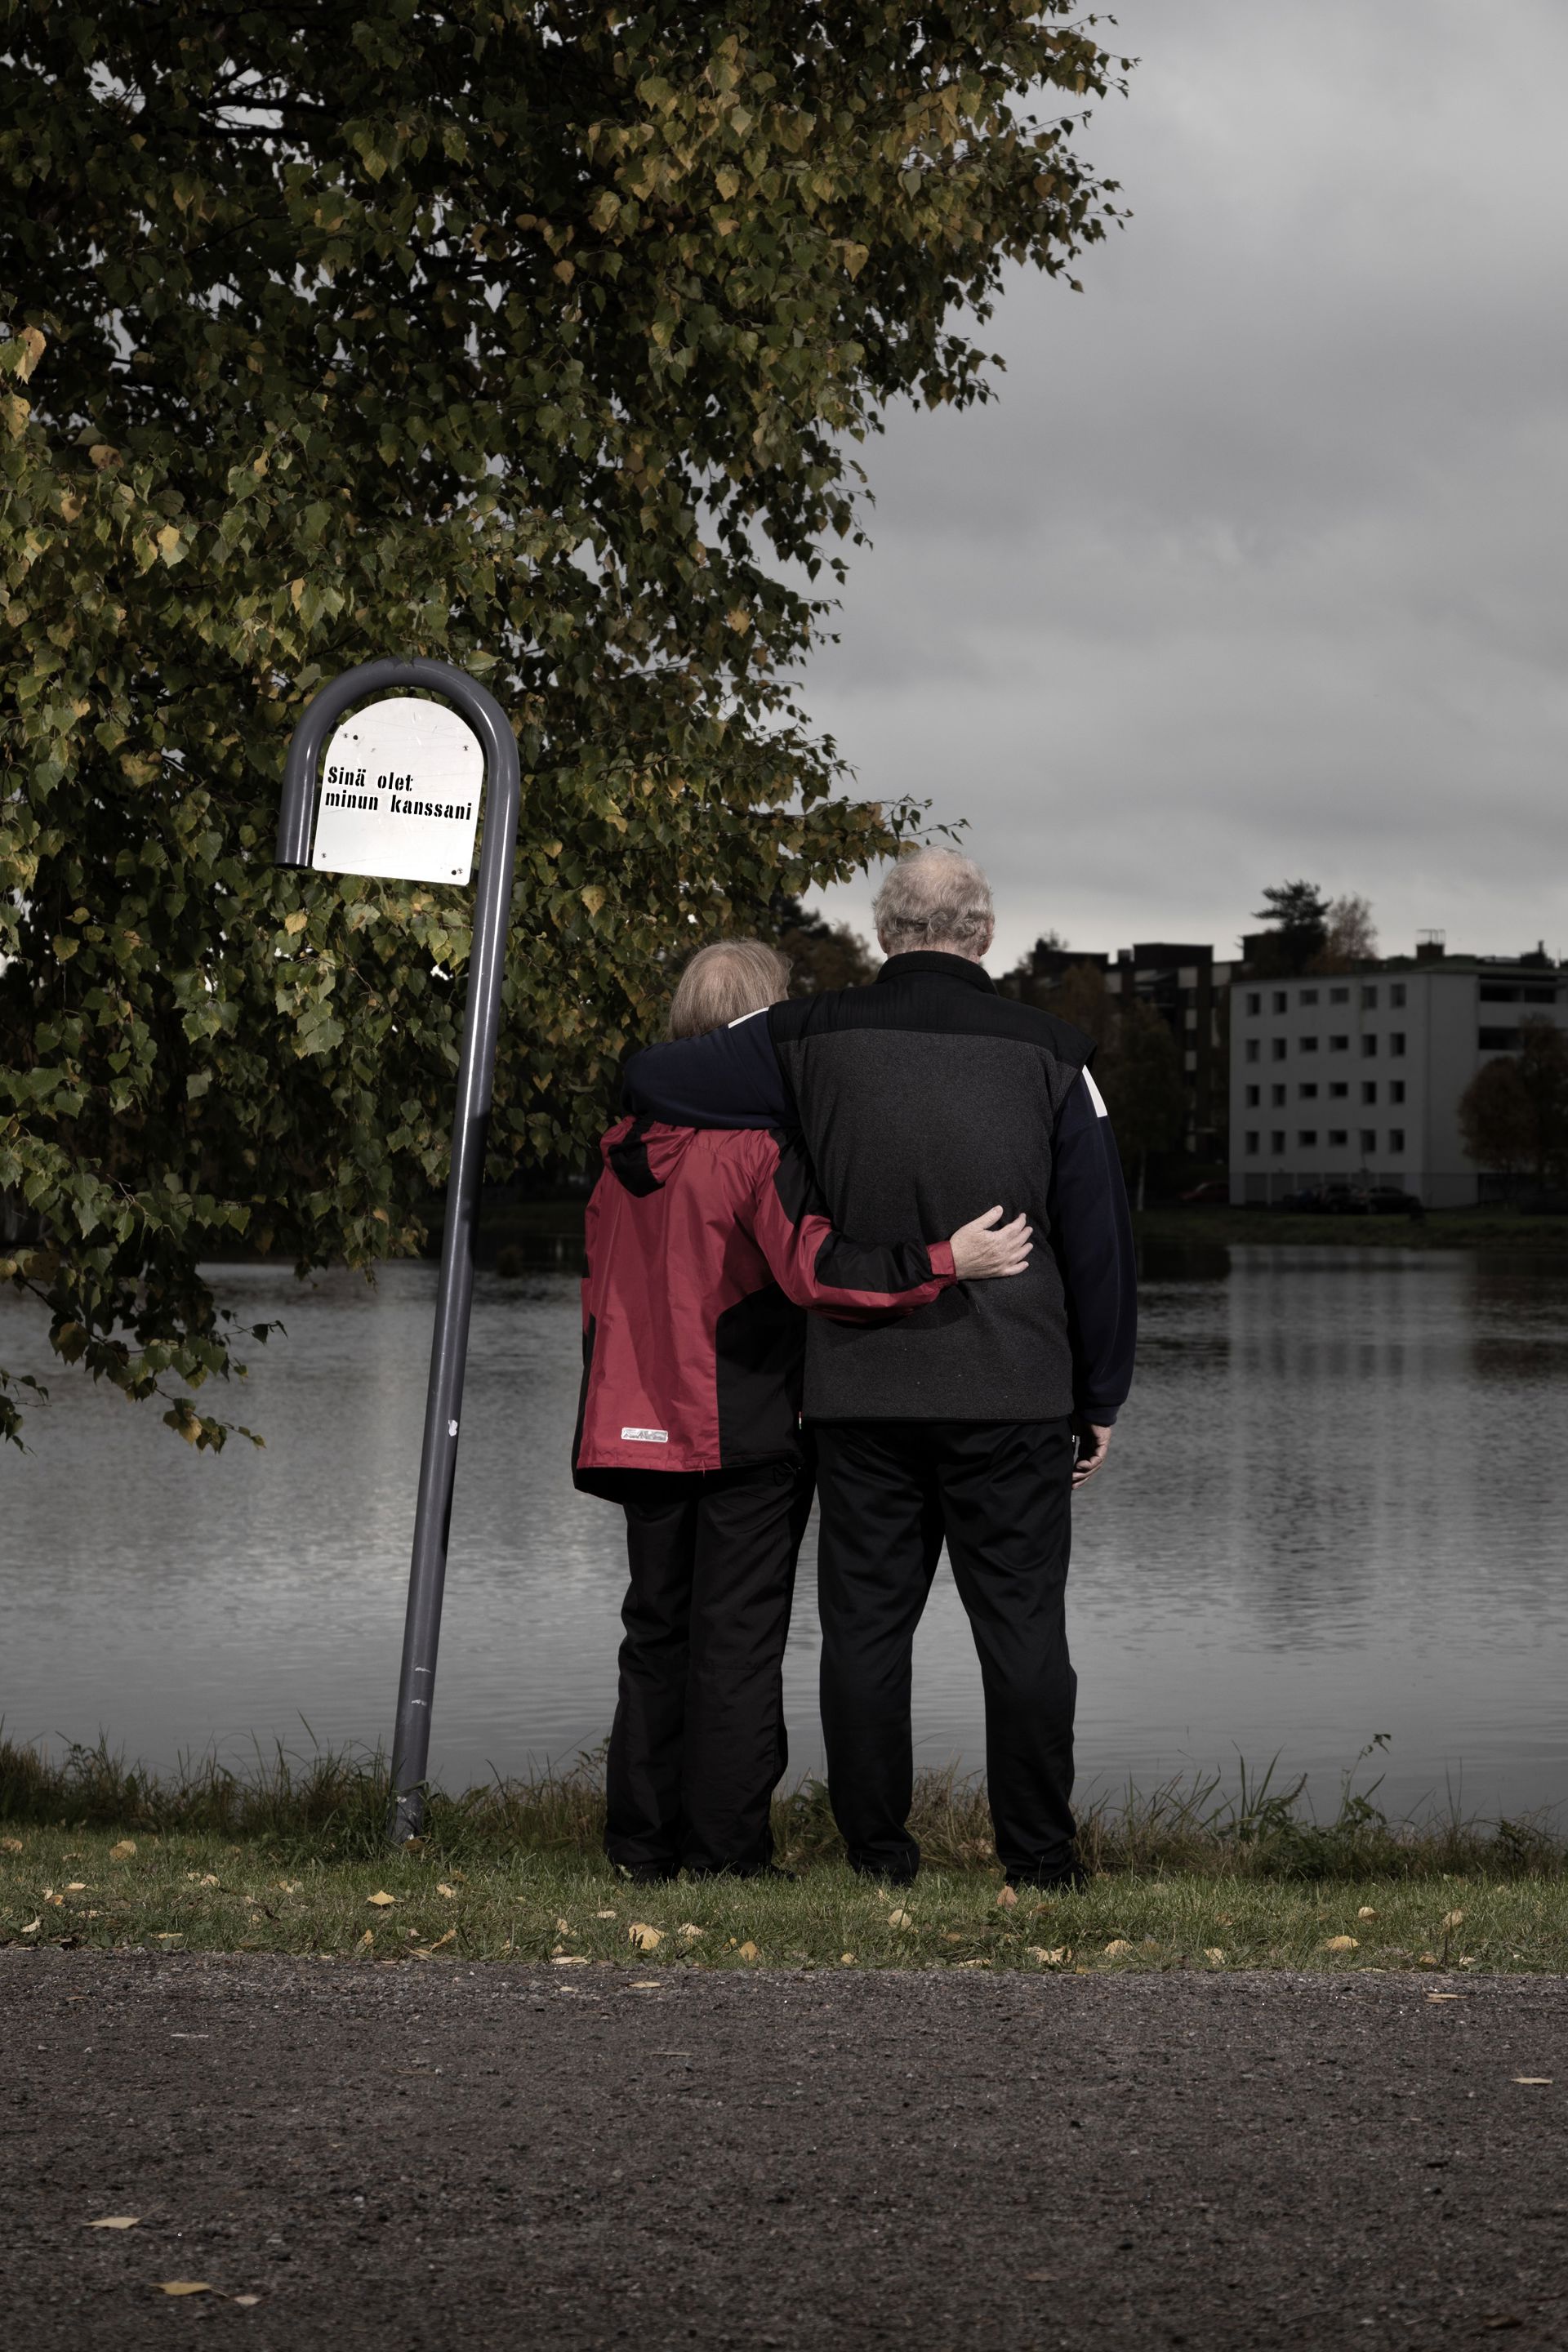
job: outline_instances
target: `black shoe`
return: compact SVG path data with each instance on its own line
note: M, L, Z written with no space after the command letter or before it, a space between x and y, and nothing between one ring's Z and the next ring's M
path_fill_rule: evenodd
M1005 1882L1010 1888L1057 1894L1083 1891L1090 1882L1091 1874L1081 1862L1075 1861L1060 1870L1036 1874L1008 1871Z
M671 1884L678 1875L678 1865L647 1863L632 1864L615 1864L616 1875L625 1883L638 1886Z

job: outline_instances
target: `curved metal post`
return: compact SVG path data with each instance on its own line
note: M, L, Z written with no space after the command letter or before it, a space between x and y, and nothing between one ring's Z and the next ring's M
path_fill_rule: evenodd
M419 658L370 662L347 672L321 689L303 712L289 742L275 862L287 867L309 866L320 761L331 726L349 708L394 688L421 688L450 703L471 727L483 749L485 771L483 833L459 1068L392 1763L393 1798L387 1833L397 1844L421 1832L432 1706L472 1297L478 1214L489 1114L521 794L518 744L504 712L488 690L451 664Z

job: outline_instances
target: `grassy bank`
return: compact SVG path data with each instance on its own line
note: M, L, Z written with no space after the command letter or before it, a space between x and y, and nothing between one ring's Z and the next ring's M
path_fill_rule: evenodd
M922 1778L914 1813L926 1865L910 1893L866 1884L847 1871L821 1787L808 1782L778 1804L774 1829L795 1882L692 1882L636 1891L602 1861L603 1790L594 1759L572 1771L432 1797L427 1836L416 1849L393 1854L384 1844L386 1773L376 1757L277 1758L242 1775L208 1761L159 1780L96 1748L54 1759L0 1742L0 1941L322 1954L341 1958L513 1958L572 1966L633 1959L651 1965L1064 1968L1275 1967L1568 1970L1568 1870L1560 1841L1539 1824L1438 1819L1392 1822L1367 1794L1348 1791L1331 1818L1315 1818L1294 1787L1266 1774L1228 1790L1199 1779L1089 1809L1082 1846L1097 1877L1080 1895L1005 1898L980 1785L944 1774Z

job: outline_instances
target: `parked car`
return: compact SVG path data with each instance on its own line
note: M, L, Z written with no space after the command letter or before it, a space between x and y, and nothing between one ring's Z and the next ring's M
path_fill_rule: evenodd
M1359 1206L1363 1213L1373 1215L1388 1215L1404 1214L1418 1219L1425 1215L1425 1206L1420 1198L1396 1187L1369 1187L1357 1196Z
M1183 1204L1207 1205L1228 1205L1230 1197L1228 1179L1213 1179L1205 1181L1179 1196Z
M1315 1189L1309 1188L1295 1191L1279 1197L1271 1205L1281 1212L1301 1213L1321 1211L1325 1201L1325 1194Z

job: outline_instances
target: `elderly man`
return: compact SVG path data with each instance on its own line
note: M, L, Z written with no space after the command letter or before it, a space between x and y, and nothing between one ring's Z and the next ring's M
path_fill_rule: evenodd
M967 858L929 848L906 856L889 872L874 908L886 963L874 984L786 1002L706 1036L647 1049L627 1066L626 1107L685 1124L799 1127L837 1226L875 1242L950 1229L994 1202L1026 1214L1047 1243L1022 1279L954 1289L896 1324L854 1328L816 1322L809 1334L804 1401L819 1460L822 1717L834 1812L857 1870L907 1884L921 1857L907 1823L912 1795L910 1690L912 1643L944 1538L980 1658L985 1699L987 1777L997 1852L1012 1885L1062 1887L1079 1877L1070 1803L1075 1689L1064 1624L1072 1491L1099 1471L1131 1382L1135 1328L1134 1262L1124 1185L1103 1102L1089 1072L1090 1041L1052 1016L999 995L982 966L994 927L987 880Z

